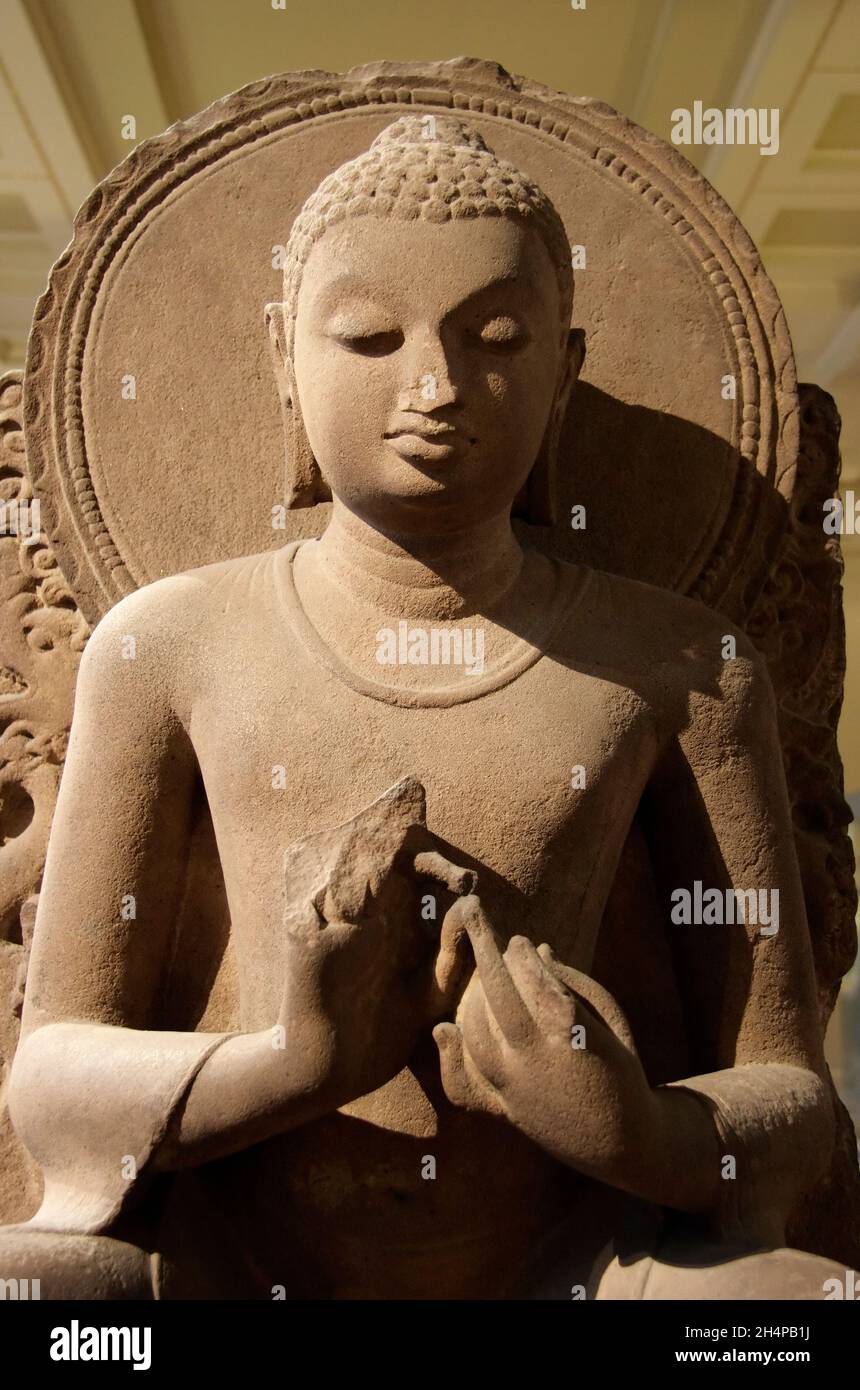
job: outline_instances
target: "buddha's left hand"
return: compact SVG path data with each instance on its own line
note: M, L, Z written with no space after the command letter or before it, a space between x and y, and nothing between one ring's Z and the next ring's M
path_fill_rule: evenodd
M650 1165L661 1163L663 1125L658 1093L651 1089L637 1055L627 1024L614 1000L593 981L559 963L547 945L537 948L524 936L513 936L503 955L477 897L471 894L455 906L472 943L477 968L462 998L455 1023L438 1024L433 1033L440 1051L443 1086L452 1104L503 1117L561 1161L598 1180L637 1192ZM583 991L598 1005L603 1018L581 1000Z

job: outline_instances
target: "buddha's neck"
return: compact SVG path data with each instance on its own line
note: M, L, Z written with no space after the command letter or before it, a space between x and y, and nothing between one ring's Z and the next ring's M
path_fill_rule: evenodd
M386 534L370 526L335 500L330 524L313 551L313 567L319 575L357 599L389 614L447 618L487 612L514 586L522 567L523 553L513 533L508 515L501 515L456 532L413 537Z

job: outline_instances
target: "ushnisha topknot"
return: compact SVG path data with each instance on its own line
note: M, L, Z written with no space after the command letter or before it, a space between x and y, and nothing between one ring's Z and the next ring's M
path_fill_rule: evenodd
M303 271L312 247L328 228L351 217L369 216L438 222L483 216L509 217L529 224L540 235L554 265L559 285L563 333L570 327L573 291L570 247L562 220L544 192L515 166L495 156L475 129L449 115L405 114L382 131L363 154L334 170L305 202L294 223L288 243L284 274L285 327L288 353L292 358L296 312Z

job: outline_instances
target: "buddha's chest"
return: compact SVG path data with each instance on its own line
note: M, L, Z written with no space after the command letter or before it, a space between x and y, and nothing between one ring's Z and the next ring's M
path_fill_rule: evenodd
M599 896L606 866L613 868L655 756L654 718L645 700L625 687L544 659L512 683L480 698L445 707L404 707L359 694L315 664L304 661L276 672L264 663L223 667L196 709L191 731L208 794L232 908L257 915L263 902L280 912L282 850L299 837L349 820L402 777L413 773L427 789L427 824L454 860L477 867L481 895L502 917L512 916L511 930L523 930L523 912L557 910L560 903L582 906L588 892Z

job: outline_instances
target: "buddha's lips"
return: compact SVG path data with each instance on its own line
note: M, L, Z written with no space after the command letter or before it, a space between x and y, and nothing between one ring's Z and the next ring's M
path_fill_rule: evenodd
M446 461L452 457L463 440L463 435L455 426L426 418L415 422L405 422L399 427L385 433L383 437L406 461L415 458L425 463L437 463Z
M386 432L386 437L404 433L412 433L431 437L444 434L457 432L457 426L450 422L417 412L406 412L397 417L393 428Z

